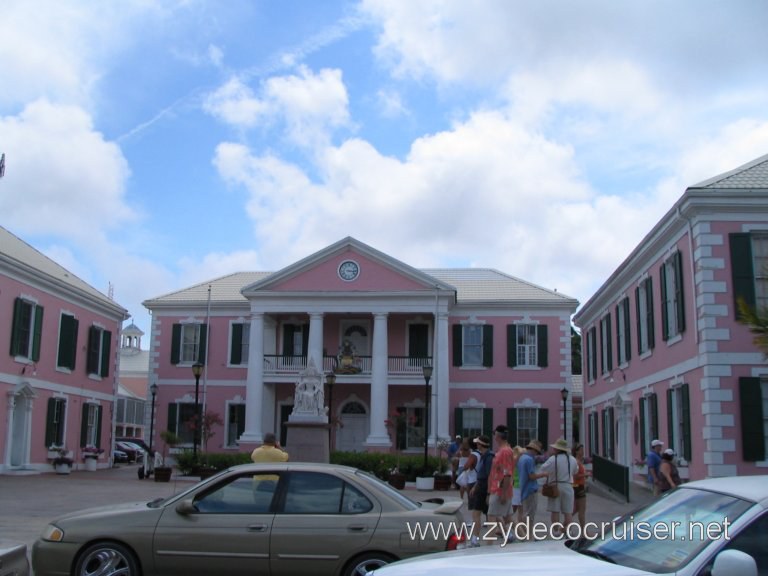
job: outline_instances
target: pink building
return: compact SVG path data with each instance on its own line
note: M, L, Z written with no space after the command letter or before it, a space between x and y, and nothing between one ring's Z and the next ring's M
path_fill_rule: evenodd
M250 450L268 430L277 432L289 448L292 440L284 427L292 410L296 378L311 360L324 373L336 373L333 389L326 387L325 402L333 418L343 424L333 431L332 447L339 450L374 451L393 448L387 421L395 411L403 414L403 450L423 451L426 390L423 365L433 366L428 424L430 442L457 434L468 436L490 432L496 424L509 424L513 442L524 444L531 438L554 441L564 430L561 390L571 388L570 318L579 303L571 298L490 269L419 270L348 237L275 273L255 272L234 274L146 301L145 306L152 311L150 381L158 384L155 432L169 428L181 435L190 447L194 434L187 424L194 415L195 397L225 422L208 444L207 450ZM191 368L196 361L206 364L197 391Z
M762 351L757 348L747 327L737 322L736 298L742 297L753 306L764 307L768 304L768 155L689 188L573 319L582 330L585 422L588 450L630 467L645 457L652 439L659 438L679 456L682 476L694 479L717 476L765 473L768 463L768 365ZM638 480L643 468L634 465Z
M93 459L100 467L108 466L111 460L112 410L117 384L117 347L122 321L128 317L126 310L0 226L0 349L9 352L0 357L0 450L0 474L29 470L52 471L52 461L63 452L73 459L75 467L86 467L85 448L97 457Z

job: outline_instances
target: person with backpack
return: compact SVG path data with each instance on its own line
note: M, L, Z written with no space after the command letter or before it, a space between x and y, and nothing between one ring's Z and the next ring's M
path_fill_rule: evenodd
M482 526L482 516L488 512L488 480L494 457L494 453L490 449L490 439L485 434L473 439L479 455L478 461L475 467L475 483L469 491L468 504L468 509L471 511L473 523L469 546L474 547L479 546L479 536Z

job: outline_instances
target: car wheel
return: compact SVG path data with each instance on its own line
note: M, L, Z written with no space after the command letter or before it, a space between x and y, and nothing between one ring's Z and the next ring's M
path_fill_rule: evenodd
M100 542L87 547L78 557L73 576L139 576L138 562L133 552L125 546L114 542Z
M384 553L367 553L356 557L351 560L343 573L344 576L363 576L369 572L377 569L396 560L394 557Z

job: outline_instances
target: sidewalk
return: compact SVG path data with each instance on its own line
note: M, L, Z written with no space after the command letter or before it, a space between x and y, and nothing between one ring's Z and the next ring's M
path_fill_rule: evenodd
M76 471L68 475L57 475L52 473L23 475L0 475L0 533L5 537L26 543L30 548L41 531L50 520L62 514L94 506L133 501L148 501L160 497L168 497L189 487L197 478L174 475L169 483L160 483L150 479L138 480L138 465L123 464L116 468L99 470L95 472ZM649 501L652 497L641 488L633 487L632 502L628 504L596 485L591 485L588 493L587 520L594 522L607 522ZM415 501L438 497L445 498L458 498L458 491L418 491L414 488L406 488L403 492ZM545 509L545 499L539 497L538 521L548 521L549 516ZM465 498L464 515L469 519Z

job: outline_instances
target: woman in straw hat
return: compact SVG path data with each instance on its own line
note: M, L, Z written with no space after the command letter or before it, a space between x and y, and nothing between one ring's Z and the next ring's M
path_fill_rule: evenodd
M560 514L563 514L563 524L564 530L572 521L574 504L573 477L578 469L578 462L570 453L570 449L566 440L561 438L549 446L553 449L553 453L542 466L541 471L548 474L547 483L556 483L559 494L554 497L547 498L547 509L551 514L551 521L553 525L560 521ZM553 534L557 534L558 530L553 527Z

